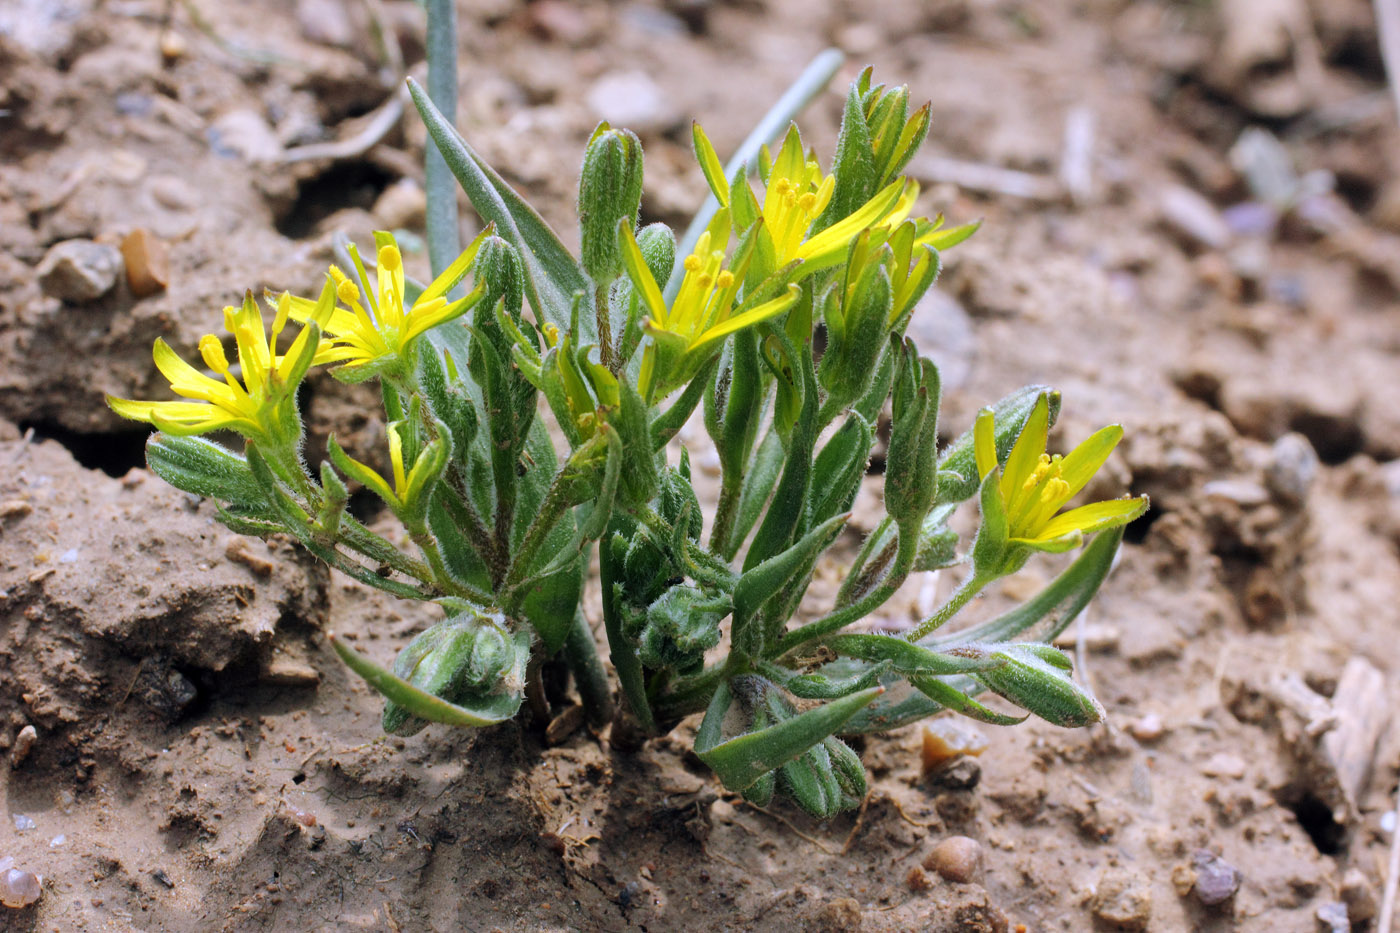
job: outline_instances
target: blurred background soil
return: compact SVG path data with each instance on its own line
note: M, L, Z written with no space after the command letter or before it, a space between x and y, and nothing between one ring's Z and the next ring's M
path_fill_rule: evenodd
M863 811L820 824L785 806L761 812L724 791L689 750L691 724L628 754L571 722L384 738L376 699L326 648L330 626L384 662L434 615L328 574L285 542L236 538L211 510L142 470L145 430L114 418L102 396L165 397L149 353L157 335L188 354L246 289L315 291L335 233L397 229L421 272L423 128L395 115L402 73L422 74L422 8L407 0L6 0L0 4L0 753L0 855L45 878L37 904L0 911L1 930L498 930L1372 931L1389 847L1400 740L1390 722L1400 661L1400 312L1400 137L1367 0L891 0L659 0L628 2L481 0L461 3L461 132L572 241L578 155L598 119L636 129L646 145L645 219L683 225L706 190L688 151L692 116L727 153L815 53L835 44L850 63L801 121L820 153L830 153L846 85L865 63L933 104L933 133L910 171L922 184L921 210L986 224L953 253L910 331L944 372L946 436L965 430L979 406L1030 381L1057 385L1066 400L1052 443L1063 449L1110 420L1128 434L1092 493L1150 493L1153 510L1131 528L1118 568L1070 641L1111 719L1093 730L981 727L985 751L922 773L918 726L864 742L872 792ZM382 457L384 429L372 394L319 376L304 391L314 458L330 430L362 457ZM953 572L912 581L878 622L900 626L957 582ZM1024 599L1055 569L1036 562L1006 588ZM703 477L718 467L699 430L684 435ZM869 528L879 504L873 482L852 525ZM813 598L833 593L841 570L821 570Z

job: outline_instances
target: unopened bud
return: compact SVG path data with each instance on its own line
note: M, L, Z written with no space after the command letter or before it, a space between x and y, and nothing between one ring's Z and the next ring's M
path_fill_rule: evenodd
M611 283L623 273L623 261L617 239L619 223L625 218L634 225L638 215L642 190L643 158L641 145L636 135L627 130L613 130L605 123L599 126L585 152L579 190L578 211L580 219L582 265L595 284Z

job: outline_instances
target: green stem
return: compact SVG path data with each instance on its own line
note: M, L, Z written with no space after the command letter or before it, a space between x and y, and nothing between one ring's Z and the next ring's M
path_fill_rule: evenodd
M502 589L503 593L513 588L523 580L543 544L568 507L564 479L567 463L556 475L539 507L539 511L526 532L512 561ZM503 596L503 602L511 601Z
M437 146L429 145L425 147L426 230L431 269L434 277L440 274L454 261L460 251L455 179ZM457 107L457 37L455 0L427 0L427 56L428 64L427 87L429 98L449 122L455 122Z
M875 587L853 603L835 610L825 617L791 631L784 635L769 654L775 657L788 654L804 645L832 634L862 618L885 603L903 583L913 566L917 552L918 540L915 534L901 535L894 566Z
M600 351L600 363L614 375L620 375L620 367L612 340L608 302L609 282L602 282L595 285L594 299L596 324Z
M593 727L600 728L612 719L613 713L613 703L610 684L597 650L597 645L581 606L578 606L563 648L563 657L571 671L589 722Z
M931 616L910 632L906 633L905 638L910 641L916 642L945 624L988 584L994 577L974 574L966 579L950 599Z
M733 528L742 489L742 477L731 470L724 470L721 479L721 486L714 516L710 539L710 547L723 553L726 549L729 539L733 533Z

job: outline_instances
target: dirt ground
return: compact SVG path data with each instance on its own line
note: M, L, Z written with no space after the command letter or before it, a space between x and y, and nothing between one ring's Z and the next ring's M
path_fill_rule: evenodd
M382 736L376 697L333 658L322 633L331 626L384 662L433 616L323 571L284 542L236 538L211 510L141 469L145 433L106 411L102 393L161 398L149 351L156 335L187 352L246 288L313 290L335 231L422 230L421 127L407 118L366 151L335 157L305 147L356 137L391 103L403 69L422 74L422 9L408 0L8 0L0 4L0 754L0 856L44 877L36 905L0 911L0 930L536 930L1371 931L1385 875L1400 745L1390 720L1400 662L1400 140L1367 0L1047 0L657 0L646 2L475 0L461 3L461 131L571 239L578 154L598 118L636 128L646 145L646 219L682 224L705 190L689 154L688 118L698 118L726 153L815 52L836 44L850 64L802 120L820 152L830 152L845 85L865 62L933 103L933 134L911 172L923 182L922 209L986 225L954 253L910 331L944 371L947 435L964 430L978 406L1030 381L1063 389L1060 448L1113 420L1128 432L1095 491L1150 493L1154 508L1130 530L1119 566L1078 630L1082 670L1111 714L1105 728L983 727L986 751L923 776L918 726L863 743L873 782L865 809L822 824L784 806L761 812L724 791L689 751L691 723L629 755L582 728L555 740L525 722L476 733L433 727L407 740ZM313 456L329 430L366 457L384 446L371 398L319 378L306 391ZM169 249L168 287L151 294L101 261L136 228ZM964 884L921 866L950 835L976 839L982 864ZM111 290L40 273L54 243L85 239L91 279ZM898 626L956 579L911 580L882 621ZM1024 597L1054 569L1035 563L1007 587ZM702 473L714 467L698 431L686 434Z

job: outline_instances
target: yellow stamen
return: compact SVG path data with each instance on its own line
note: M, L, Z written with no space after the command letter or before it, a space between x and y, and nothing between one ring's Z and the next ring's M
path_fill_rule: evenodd
M199 350L207 366L212 370L222 375L226 375L230 368L222 344L216 336L211 334L201 337L198 346Z

